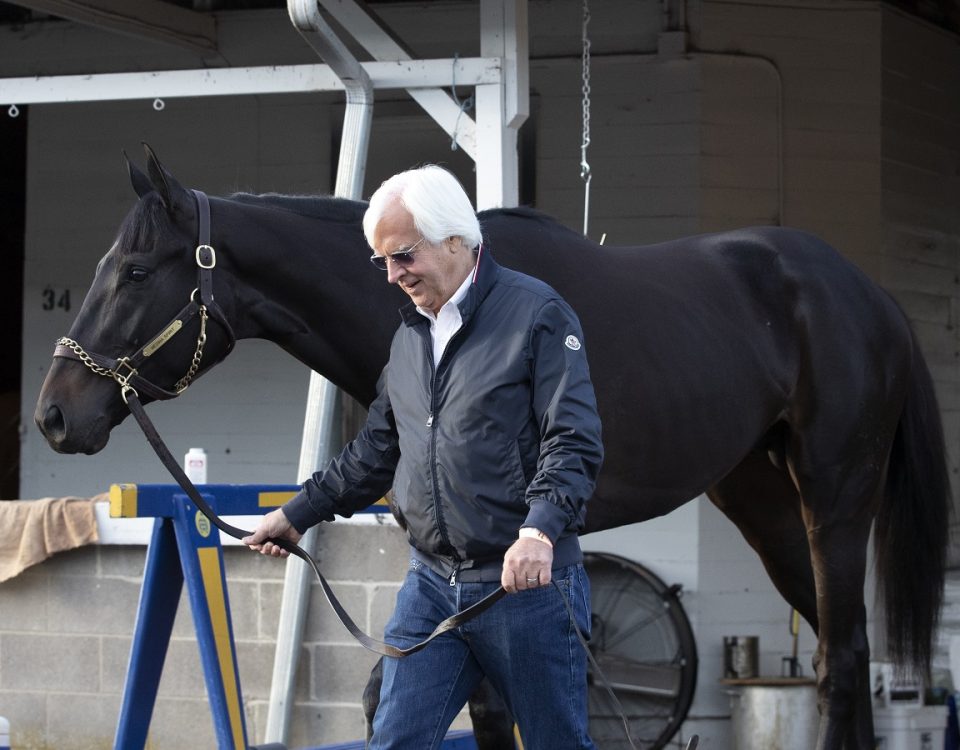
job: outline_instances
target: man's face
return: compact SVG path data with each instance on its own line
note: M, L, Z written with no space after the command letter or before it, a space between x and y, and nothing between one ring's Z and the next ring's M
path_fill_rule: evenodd
M388 261L386 274L390 283L398 285L416 305L437 313L450 298L463 281L473 264L472 253L461 245L460 239L448 239L434 245L423 239L417 230L411 216L397 199L389 204L375 230L373 248L376 254L386 256L413 248L412 261L406 264Z

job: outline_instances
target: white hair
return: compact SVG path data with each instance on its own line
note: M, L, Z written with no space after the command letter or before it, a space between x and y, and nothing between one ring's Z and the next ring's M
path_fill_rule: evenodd
M398 199L411 216L418 231L429 243L437 243L449 237L461 237L469 249L475 249L481 243L481 230L475 211L466 193L456 177L444 168L434 165L427 165L396 174L383 182L370 198L368 207L363 218L363 230L368 243L373 246L374 232L384 213L393 199Z

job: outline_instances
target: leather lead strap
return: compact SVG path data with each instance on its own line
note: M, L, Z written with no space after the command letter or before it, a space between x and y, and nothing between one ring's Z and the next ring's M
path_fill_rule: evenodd
M303 560L313 569L328 602L346 628L362 646L373 652L386 656L401 658L420 651L431 641L443 633L456 628L485 611L507 593L502 586L470 607L440 623L428 637L419 643L406 648L398 648L373 638L361 630L353 621L340 603L320 571L317 561L300 547L286 540L270 539L273 543ZM186 475L159 435L136 395L128 393L127 404L155 453L183 490L216 527L233 538L240 539L253 533L225 523L209 505Z

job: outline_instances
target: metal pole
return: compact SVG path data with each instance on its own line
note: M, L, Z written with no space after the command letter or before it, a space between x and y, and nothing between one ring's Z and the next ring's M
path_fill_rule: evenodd
M368 76L320 15L315 0L288 0L288 10L292 23L343 82L346 90L346 105L335 189L336 196L356 199L361 198L372 117L373 88ZM287 564L264 741L284 743L288 740L298 658L308 605L311 580L307 566L291 558ZM301 483L331 458L335 450L334 437L339 421L339 396L334 386L315 372L311 372L297 480ZM317 532L314 526L301 541L301 546L313 555Z

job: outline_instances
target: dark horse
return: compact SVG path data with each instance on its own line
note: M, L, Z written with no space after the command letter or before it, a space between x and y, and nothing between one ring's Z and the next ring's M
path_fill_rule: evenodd
M907 320L892 298L820 239L798 230L766 227L704 235L643 247L601 247L531 209L504 209L481 213L485 244L501 264L541 277L564 295L581 317L603 424L607 458L586 520L589 532L659 517L704 492L740 529L785 599L803 615L818 635L815 663L821 719L817 748L874 748L864 587L868 536L874 522L878 581L885 605L887 637L892 658L927 672L941 603L949 500L942 428L930 375ZM215 299L237 338L269 338L365 405L370 403L404 299L370 264L360 222L365 204L328 198L238 195L211 199ZM132 353L152 339L180 309L196 284L197 204L148 150L148 174L130 168L139 197L103 261L69 336L88 350L114 358ZM75 360L57 357L51 365L36 408L36 422L55 451L96 453L128 412L116 384ZM169 389L191 364L199 323L193 320L140 369L144 377ZM201 371L222 358L232 344L225 326L210 323Z

